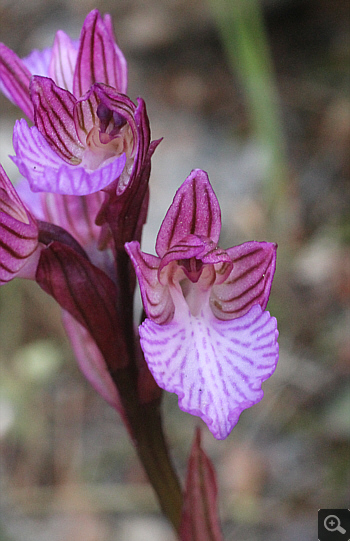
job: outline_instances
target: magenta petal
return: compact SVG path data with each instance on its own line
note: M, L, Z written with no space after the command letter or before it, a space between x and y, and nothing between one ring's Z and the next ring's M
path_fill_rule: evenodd
M73 78L77 55L77 48L75 44L67 34L60 29L56 34L52 50L51 60L50 62L48 74L51 79L60 87L69 91L69 92L73 92Z
M86 139L91 129L96 125L98 125L98 119L96 115L97 108L100 102L100 101L93 87L83 98L79 98L76 103L74 109L73 114L76 132L79 139L82 144L86 146Z
M179 396L179 408L202 418L217 440L226 438L236 423L242 411L260 401L264 395L260 385L274 372L278 358L277 329L276 320L267 312L263 312L259 305L255 305L245 316L229 321L221 321L215 318L210 311L200 317L194 317L183 312L178 320L174 318L168 325L158 325L148 318L139 328L141 344L149 368L160 387Z
M155 321L160 324L166 323L172 319L174 312L174 305L168 287L162 286L158 280L158 268L160 261L159 257L144 253L140 249L140 244L136 241L125 244L125 248L131 259L139 282L144 307L147 315Z
M22 272L23 277L31 277L31 271L25 272L23 267L28 266L30 259L37 259L35 254L38 247L38 228L36 223L32 216L25 208L15 191L3 168L0 165L0 284L9 281Z
M99 191L94 193L83 196L67 195L48 193L42 194L41 207L43 210L44 220L50 222L63 228L67 231L80 243L83 248L89 250L92 245L96 248L101 230L95 223L96 216L103 202L104 196L103 192Z
M116 57L116 72L118 80L116 87L120 93L127 94L127 63L125 58L122 52L118 46L115 39L114 31L111 16L108 14L104 14L103 21L112 41L114 42L114 45Z
M76 97L82 96L95 82L104 83L115 88L119 91L124 90L121 86L124 73L120 79L118 72L120 68L120 55L116 54L115 45L111 37L110 31L104 23L98 10L96 9L88 14L83 25L80 38L80 42L73 82L73 92Z
M111 377L104 359L98 347L87 330L81 325L67 312L63 310L63 323L71 343L80 369L86 378L97 392L114 408L121 413L122 407L117 389Z
M67 162L72 164L76 164L80 162L84 149L80 143L77 136L73 116L73 111L76 101L73 95L69 92L59 87L49 78L34 76L31 82L30 90L34 108L35 125L51 146L60 157Z
M67 164L55 153L36 127L29 128L26 121L22 119L15 124L13 142L16 155L13 159L22 174L28 181L33 191L44 191L72 195L86 195L103 189L119 176L123 170L125 163L125 155L103 164L100 168L92 171L80 166L75 166Z
M6 96L10 98L16 105L20 107L30 120L33 120L33 107L29 93L29 86L31 77L31 73L19 57L11 50L2 43L0 43L0 81L5 91Z
M268 301L276 265L276 253L277 245L273 243L251 241L225 250L232 260L233 266L232 271L222 285L214 285L211 296L211 307L215 315L220 319L233 319L241 316L248 312L254 304L260 304L263 310L265 309Z
M50 47L42 50L34 50L27 56L21 59L24 65L25 65L32 75L38 75L46 77L50 76L49 75L49 66L51 59L52 52L52 48Z
M175 197L164 219L157 237L156 248L157 254L161 257L174 245L189 235L195 235L209 238L216 244L218 243L221 227L221 214L219 204L214 192L209 182L208 176L204 171L197 169L192 172L176 193Z

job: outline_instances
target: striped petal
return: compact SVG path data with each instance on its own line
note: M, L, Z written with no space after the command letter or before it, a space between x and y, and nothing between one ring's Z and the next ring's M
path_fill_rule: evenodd
M217 439L225 439L237 422L242 411L260 401L264 395L260 385L274 372L278 358L277 330L276 321L268 312L263 312L259 305L255 305L245 316L229 321L221 321L214 317L209 308L202 310L201 317L194 317L184 310L167 325L158 325L148 318L140 327L141 345L148 365L156 381L161 388L178 395L180 409L202 418Z
M77 137L73 115L73 111L76 100L70 92L59 87L49 78L34 76L31 82L31 97L33 102L35 122L36 126L57 154L68 163L76 164L80 162L84 149Z
M117 80L118 84L115 85L119 92L126 94L127 92L127 63L125 58L122 52L118 46L116 42L111 16L108 14L103 15L103 21L112 41L114 42L114 45L116 57L116 70Z
M78 99L73 110L73 114L76 132L79 139L81 143L85 146L87 137L89 133L95 125L98 125L97 108L100 102L98 97L93 88L82 98Z
M4 91L5 95L14 103L27 115L29 119L33 121L34 116L33 111L33 106L30 98L29 89L31 74L29 70L18 56L10 49L0 42L0 79L1 87Z
M30 261L35 259L34 266L38 259L35 254L38 247L38 228L36 223L32 216L26 209L16 193L11 183L2 167L0 165L0 284L10 281L17 275L21 274L24 277L34 277L36 269L28 268L26 272L23 268L28 266Z
M140 249L140 244L136 241L125 244L125 248L131 259L139 282L144 307L148 316L159 325L167 323L172 319L174 312L174 305L168 287L161 284L158 280L158 269L160 261L159 257L144 253Z
M83 196L65 195L54 193L49 193L41 194L41 207L43 211L44 220L59 226L69 232L81 245L85 250L94 245L96 247L101 230L95 223L96 216L103 202L104 196L103 192L99 191L94 193Z
M61 30L59 30L56 34L52 49L52 53L48 73L49 77L60 87L69 91L69 92L73 92L73 78L77 55L77 46L66 33Z
M116 52L116 46L111 35L110 23L106 26L98 10L96 9L88 14L83 25L80 37L80 43L75 70L73 82L73 92L76 97L79 97L86 93L92 85L97 82L104 83L121 91L125 91L125 67L120 61L122 57L121 51ZM119 74L120 69L123 71Z
M100 190L104 188L120 176L125 164L125 154L118 158L105 162L96 170L88 170L81 166L76 166L65 163L52 149L36 127L29 128L26 121L22 119L15 124L13 142L16 155L13 160L18 167L21 173L28 181L33 191L43 191L71 195L86 195Z
M223 283L213 287L210 301L213 312L219 319L232 319L240 317L249 311L254 304L259 304L264 311L268 301L276 265L276 253L277 245L273 243L251 241L225 250L232 260L233 266L232 271Z
M189 235L193 235L202 236L210 239L216 244L218 243L221 227L221 214L219 204L214 192L209 182L208 175L204 171L197 169L192 172L176 193L175 197L164 219L157 237L156 248L157 253L161 258L174 245Z

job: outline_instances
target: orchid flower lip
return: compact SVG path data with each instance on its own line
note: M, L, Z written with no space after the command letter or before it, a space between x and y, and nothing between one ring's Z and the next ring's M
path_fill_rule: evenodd
M51 147L35 126L29 128L26 122L24 119L15 123L13 142L16 156L12 158L18 167L22 175L26 177L33 191L41 191L72 195L86 195L99 191L111 183L111 179L117 179L124 169L126 158L124 153L118 158L108 160L98 168L94 170L87 169L80 165L71 165L62 160Z

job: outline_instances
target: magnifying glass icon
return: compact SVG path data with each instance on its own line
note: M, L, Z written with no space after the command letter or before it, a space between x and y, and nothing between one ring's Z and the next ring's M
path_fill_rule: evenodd
M338 531L343 534L345 534L346 530L340 526L340 520L337 516L333 515L329 515L325 518L324 522L324 526L328 531L333 532Z

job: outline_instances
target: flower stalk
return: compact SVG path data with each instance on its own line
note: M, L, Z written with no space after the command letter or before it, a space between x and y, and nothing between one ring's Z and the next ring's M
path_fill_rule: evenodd
M136 277L127 253L123 250L117 250L117 268L118 276L117 283L123 284L118 296L118 309L122 314L123 330L129 356L129 361L126 367L110 372L118 390L121 401L125 411L136 451L140 460L157 496L161 508L164 514L178 532L180 527L183 499L180 483L171 460L162 425L161 414L161 394L154 399L146 403L142 403L139 394L137 384L138 379L137 352L135 341L133 309L133 300Z

